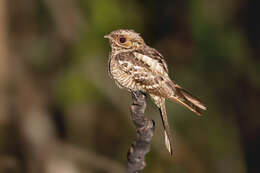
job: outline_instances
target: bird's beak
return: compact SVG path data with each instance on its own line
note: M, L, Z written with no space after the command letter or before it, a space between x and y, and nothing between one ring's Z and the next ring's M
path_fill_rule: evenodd
M104 38L111 39L112 37L111 38L110 34L108 34L104 36Z

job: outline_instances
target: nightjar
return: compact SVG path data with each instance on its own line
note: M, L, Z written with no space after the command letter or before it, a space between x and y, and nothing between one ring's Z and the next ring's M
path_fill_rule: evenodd
M205 105L197 98L193 96L172 80L170 78L168 74L168 68L165 60L161 54L156 50L147 45L139 34L132 30L126 30L120 29L112 32L104 37L109 39L111 50L109 57L109 74L115 81L119 88L127 89L129 92L139 90L148 93L160 111L164 129L165 143L167 149L172 155L172 141L165 106L165 98L183 105L198 115L201 115L201 110L206 110Z

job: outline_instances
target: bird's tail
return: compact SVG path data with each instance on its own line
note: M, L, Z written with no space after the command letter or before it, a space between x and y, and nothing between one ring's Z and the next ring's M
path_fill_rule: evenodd
M183 89L183 88L176 84L171 83L173 84L170 85L174 85L175 95L174 95L168 98L172 101L174 101L183 105L198 115L201 115L201 110L205 110L207 109L205 105L197 98L193 96L187 91Z
M160 107L160 111L163 125L164 129L165 141L165 145L167 149L170 153L172 156L173 152L172 143L172 139L170 131L170 127L169 127L167 115L165 105L165 101L163 101L162 103L161 101Z

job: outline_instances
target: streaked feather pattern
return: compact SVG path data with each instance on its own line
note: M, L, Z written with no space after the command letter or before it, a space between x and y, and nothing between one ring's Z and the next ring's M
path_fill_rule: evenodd
M165 145L168 150L172 155L172 138L170 134L170 130L167 117L165 105L165 98L170 100L181 104L197 114L201 116L201 110L206 110L206 106L198 99L185 90L181 87L173 82L168 75L168 68L166 62L161 54L156 50L146 45L141 36L137 33L132 30L115 30L105 37L109 39L112 50L110 54L109 63L109 72L112 77L115 81L117 85L121 88L127 89L129 91L133 91L140 90L149 93L154 102L160 110L164 128L165 140Z

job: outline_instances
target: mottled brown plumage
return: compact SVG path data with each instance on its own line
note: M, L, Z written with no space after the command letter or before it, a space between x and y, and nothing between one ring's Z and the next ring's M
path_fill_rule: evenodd
M198 115L201 115L201 110L206 110L206 108L201 101L195 97L171 80L168 74L168 68L166 62L161 54L156 50L146 45L144 41L140 35L132 30L124 30L120 29L112 32L104 37L109 39L111 50L109 58L109 73L119 87L131 91L139 90L144 92L149 93L154 102L160 110L164 128L165 140L165 144L169 152L172 154L172 140L169 128L165 105L165 98L183 105Z

